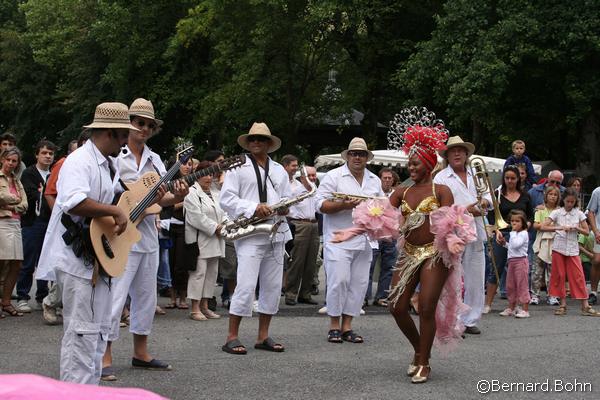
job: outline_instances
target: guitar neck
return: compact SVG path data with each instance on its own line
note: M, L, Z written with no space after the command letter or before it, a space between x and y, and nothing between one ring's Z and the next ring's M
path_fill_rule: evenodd
M150 206L158 191L162 184L169 183L179 170L182 163L178 160L156 184L155 186L151 188L147 195L146 195L130 213L130 220L134 222L142 215L146 208Z
M209 167L189 174L178 179L185 181L190 187L198 178L205 176L214 174L222 171L221 166L217 163ZM169 181L167 184L168 190L171 191L174 189L174 181Z

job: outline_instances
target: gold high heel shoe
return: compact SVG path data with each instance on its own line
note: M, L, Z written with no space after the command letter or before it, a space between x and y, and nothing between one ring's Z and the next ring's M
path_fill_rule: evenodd
M418 354L415 354L413 360L409 365L407 369L407 376L411 377L415 375L418 370L418 365L416 364L417 362Z
M419 383L423 383L427 382L428 379L428 375L420 375L422 374L424 369L427 368L429 369L429 372L431 372L431 369L429 365L419 365L418 368L417 372L412 377L411 382L414 383L418 384Z

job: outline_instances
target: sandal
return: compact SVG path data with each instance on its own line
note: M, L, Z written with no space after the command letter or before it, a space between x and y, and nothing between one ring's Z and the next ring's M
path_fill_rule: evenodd
M165 305L166 310L167 309L173 309L177 308L177 307L176 303L172 302Z
M343 343L343 342L340 329L333 329L328 332L327 341L333 343Z
M414 357L412 361L409 365L407 369L407 376L411 377L415 375L417 372L419 368L418 367L417 361L418 353L415 353Z
M350 331L343 332L341 336L344 341L352 342L353 343L363 343L364 341L363 337L357 334L352 330L348 330Z
M166 315L166 312L158 305L156 305L155 312L156 315Z
M586 316L600 317L600 312L597 311L590 306L588 305L589 306L583 309L582 308L581 315Z
M243 355L247 354L247 351L244 345L236 338L231 340L224 345L223 345L221 349L225 352L230 354Z
M181 303L176 307L179 309L189 309L189 307L187 303Z
M285 349L282 344L278 343L277 343L270 337L268 337L260 343L256 343L254 347L256 349L274 352L283 352L286 350Z
M200 311L209 319L217 319L221 318L221 315L215 313L211 310L209 309L205 309L207 310Z
M559 306L559 308L558 308L554 311L554 315L561 316L563 316L567 314L567 307L565 306Z
M3 303L1 306L2 312L6 312L9 316L16 317L22 317L24 314L22 312L18 312L14 307L12 304L4 305Z
M206 321L208 318L201 312L190 312L190 319L197 321Z
M430 374L432 368L428 365L419 365L417 371L413 377L412 376L411 382L416 384L420 383L424 383L427 382L428 378L429 375L422 375L425 369L428 369Z

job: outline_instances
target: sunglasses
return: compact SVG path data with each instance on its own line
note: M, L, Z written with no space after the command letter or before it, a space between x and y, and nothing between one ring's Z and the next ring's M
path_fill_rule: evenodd
M368 155L369 154L365 151L348 151L347 154L348 157L355 157L366 158Z
M270 140L270 138L258 135L251 135L247 137L247 141L250 142L254 142L254 141L263 143L271 141Z
M561 181L553 180L549 180L548 183L551 184L560 185L562 182Z
M149 129L153 130L157 128L157 127L156 123L152 122L146 122L145 120L141 119L135 119L136 123L140 128L145 128L143 127L148 126Z

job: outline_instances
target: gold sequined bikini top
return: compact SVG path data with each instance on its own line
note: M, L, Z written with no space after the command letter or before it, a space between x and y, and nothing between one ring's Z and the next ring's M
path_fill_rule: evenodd
M401 211L404 217L415 212L427 215L441 206L435 195L435 184L432 183L432 191L433 195L426 198L421 201L414 211L403 198L401 205ZM404 193L404 198L408 190L415 185L411 185Z

